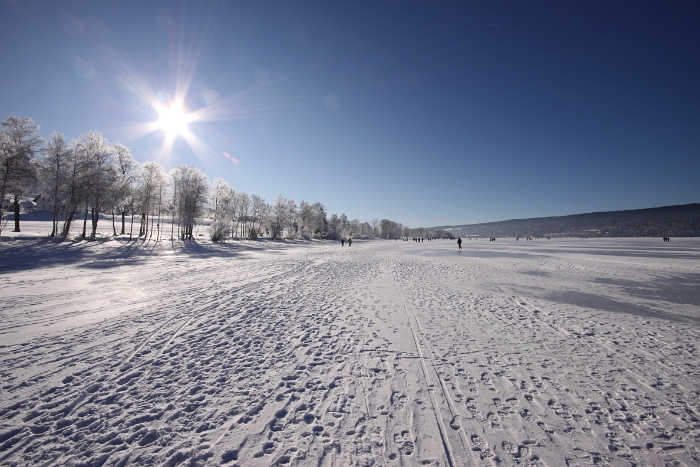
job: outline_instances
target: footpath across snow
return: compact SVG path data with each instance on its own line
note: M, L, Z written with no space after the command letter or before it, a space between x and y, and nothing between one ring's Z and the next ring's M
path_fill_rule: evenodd
M130 466L134 465L319 466L567 466L700 465L700 241L696 239L593 239L465 241L460 252L454 242L356 241L351 248L328 242L275 243L265 242L208 243L99 241L58 244L42 238L18 238L0 243L0 465Z

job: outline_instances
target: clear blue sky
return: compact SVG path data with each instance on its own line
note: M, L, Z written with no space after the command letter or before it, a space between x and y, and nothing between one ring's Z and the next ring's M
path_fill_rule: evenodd
M0 114L34 118L46 139L57 129L71 139L89 130L101 131L110 141L128 144L138 161L156 160L170 168L182 163L194 164L210 176L224 178L232 187L273 200L278 193L295 200L322 201L330 212L344 212L352 219L388 218L412 227L470 223L700 202L700 1L407 2L290 2L60 1L0 0ZM195 152L181 136L175 138L172 154L162 150L165 131L139 132L160 117L149 101L168 105L186 86L185 109L205 118L187 126L200 143Z

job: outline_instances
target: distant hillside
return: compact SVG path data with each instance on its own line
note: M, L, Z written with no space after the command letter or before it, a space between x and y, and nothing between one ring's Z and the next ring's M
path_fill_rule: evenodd
M700 236L700 203L634 210L588 213L565 216L524 219L520 219L478 224L435 227L431 229L447 230L455 236L498 237L626 237L677 237Z

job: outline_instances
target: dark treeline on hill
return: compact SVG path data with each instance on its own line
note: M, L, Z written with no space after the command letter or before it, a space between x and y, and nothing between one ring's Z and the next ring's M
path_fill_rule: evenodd
M662 237L681 237L700 236L700 203L633 210L589 213L565 216L510 220L478 224L434 227L450 231L455 236L498 237Z

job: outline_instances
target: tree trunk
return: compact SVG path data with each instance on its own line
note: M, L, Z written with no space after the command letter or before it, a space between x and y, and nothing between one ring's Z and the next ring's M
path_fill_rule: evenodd
M121 212L121 235L124 235L125 233L125 210L124 208Z
M55 190L54 196L53 219L53 225L51 237L55 237L58 233L58 185L56 185Z
M157 235L156 241L160 240L161 231L162 217L161 219L162 198L162 190L163 192L162 185L159 194L158 214Z
M94 207L91 209L92 231L91 237L93 240L96 238L96 234L97 226L99 219L99 213L101 209L100 207Z
M113 233L115 237L117 235L115 221L115 216L114 209L112 209Z
M63 241L68 236L70 229L71 224L76 212L75 209L71 210L71 211L66 213L66 218L64 224L63 231L61 235Z
M155 216L151 216L151 223L149 232L150 234L149 238L152 238L152 234L154 229L153 230L153 225Z
M134 216L133 205L133 201L131 204L131 221L130 232L129 241L133 240L132 239L133 227Z
M14 232L20 232L20 213L19 196L15 194L14 201L14 219L15 227Z
M88 206L86 202L84 213L84 220L83 227L82 238L85 239L86 237L87 216L88 214Z

